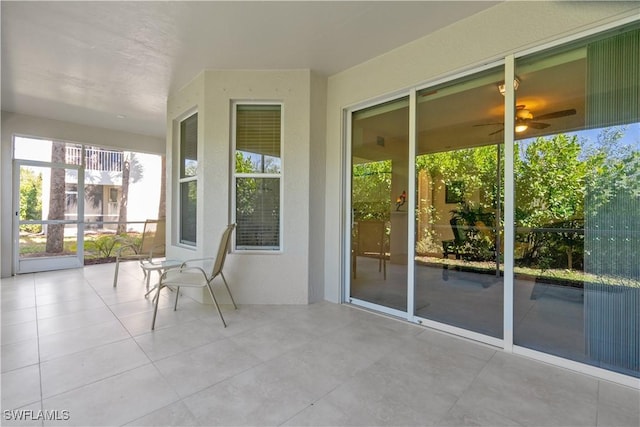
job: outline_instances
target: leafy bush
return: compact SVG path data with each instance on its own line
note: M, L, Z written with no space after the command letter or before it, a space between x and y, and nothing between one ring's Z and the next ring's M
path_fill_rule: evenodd
M99 258L108 258L113 256L117 243L116 237L111 235L102 235L97 238L85 241L85 250L93 252L97 254Z

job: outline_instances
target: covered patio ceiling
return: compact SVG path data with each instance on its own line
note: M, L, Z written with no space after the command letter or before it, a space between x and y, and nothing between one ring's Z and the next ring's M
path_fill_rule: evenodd
M463 19L491 8L501 1L438 1L416 2L389 1L255 2L250 1L166 2L2 2L2 110L99 127L164 137L166 102L169 93L182 87L204 69L310 69L324 75L332 75Z

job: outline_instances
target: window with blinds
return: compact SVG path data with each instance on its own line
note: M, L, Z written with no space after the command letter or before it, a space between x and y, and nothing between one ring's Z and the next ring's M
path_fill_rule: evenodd
M235 165L233 185L235 207L234 211L236 224L235 243L235 250L279 250L281 246L281 199L280 195L282 166L281 159L281 104L236 104L234 109L235 131Z
M197 149L198 129L198 115L195 113L180 122L179 136L180 140L180 172L179 170L180 231L179 240L181 244L192 246L196 246L197 218L197 177L198 155Z

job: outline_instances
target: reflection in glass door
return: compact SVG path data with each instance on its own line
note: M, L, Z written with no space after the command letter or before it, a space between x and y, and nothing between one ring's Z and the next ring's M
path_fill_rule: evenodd
M501 238L502 174L501 156L503 137L504 98L498 88L505 75L500 67L436 87L430 87L417 93L417 133L415 158L416 166L416 213L414 279L414 313L418 318L430 320L499 339L503 336L503 299L504 286L501 271Z
M638 261L640 246L640 74L640 29L636 27L626 31L619 31L576 45L556 49L519 59L516 63L516 73L523 80L515 95L521 133L516 126L514 169L516 219L515 223L514 344L523 348L546 353L640 378L640 269Z
M407 262L408 210L407 195L409 163L409 103L406 97L352 113L351 182L351 255L348 300L355 303L372 304L391 312L407 312Z

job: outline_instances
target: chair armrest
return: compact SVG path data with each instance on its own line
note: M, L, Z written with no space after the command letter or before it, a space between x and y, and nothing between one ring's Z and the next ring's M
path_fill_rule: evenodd
M199 263L201 266L203 263L203 261L215 262L215 258L213 257L206 257L202 258L197 258L185 260L181 265L180 268L181 269L188 267L193 266L193 264ZM200 268L202 267L197 267Z
M198 272L202 274L204 280L207 281L207 275L203 269L199 267L181 267L177 269L171 269L164 271L160 278L161 285L166 279L168 275L178 275L184 272Z

